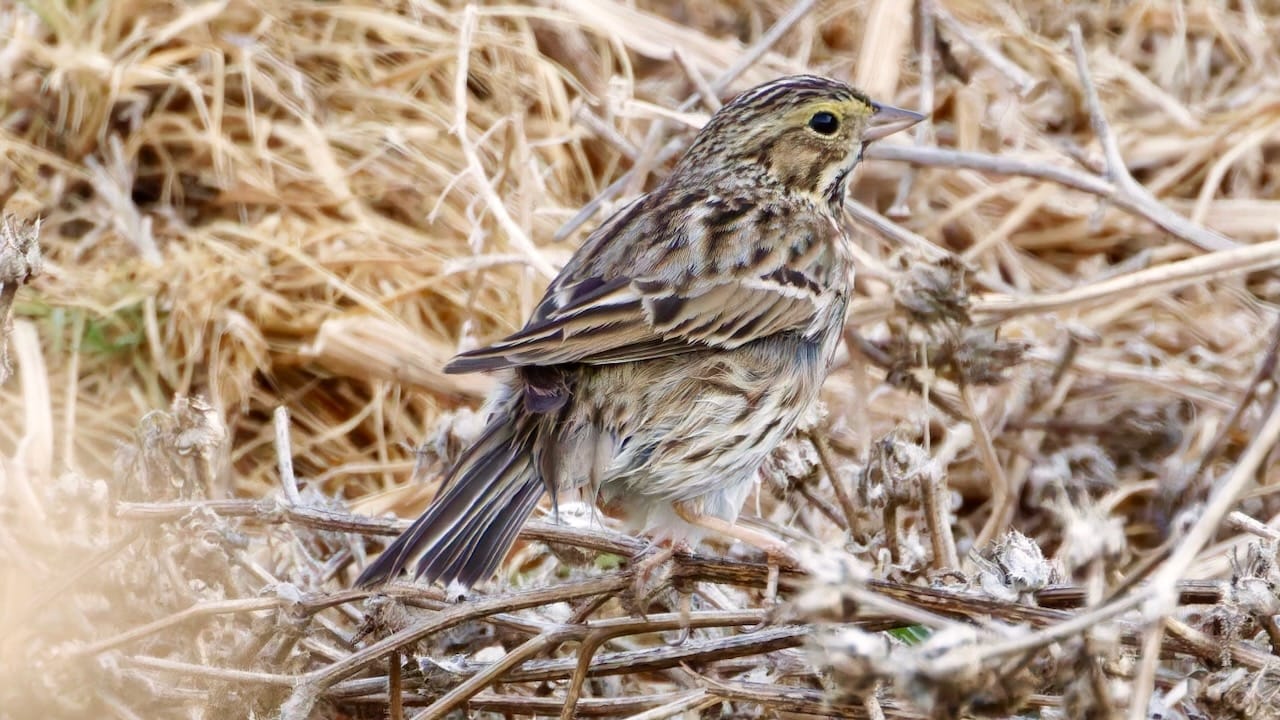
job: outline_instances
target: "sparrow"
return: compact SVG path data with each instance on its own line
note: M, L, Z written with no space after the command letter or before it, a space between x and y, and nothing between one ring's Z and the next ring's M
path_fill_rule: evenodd
M841 337L854 271L847 232L840 221L846 186L867 144L920 122L924 115L875 102L843 81L801 74L780 78L743 92L715 113L659 187L622 207L590 235L552 282L522 329L490 345L459 354L444 368L448 373L503 372L503 379L488 402L487 426L453 466L429 508L358 576L357 585L368 586L394 577L417 556L416 576L469 587L492 576L540 499L576 490L617 510L636 530L692 543L708 532L744 541L772 554L787 556L785 544L768 534L735 523L761 466L816 402Z

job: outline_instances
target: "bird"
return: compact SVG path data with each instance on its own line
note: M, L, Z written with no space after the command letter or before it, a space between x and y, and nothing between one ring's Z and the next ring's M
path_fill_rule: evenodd
M711 533L744 541L774 556L790 556L779 538L735 523L762 465L816 402L842 334L854 274L849 237L839 219L848 181L867 144L917 124L925 115L878 102L842 81L814 75L791 75L746 90L715 111L665 179L651 191L627 203L592 232L554 278L522 329L488 346L460 353L444 367L446 373L503 372L487 403L484 429L448 472L429 508L361 572L355 585L368 587L397 577L417 556L416 578L469 588L493 575L541 498L575 490L619 513L630 527L652 536L689 544Z

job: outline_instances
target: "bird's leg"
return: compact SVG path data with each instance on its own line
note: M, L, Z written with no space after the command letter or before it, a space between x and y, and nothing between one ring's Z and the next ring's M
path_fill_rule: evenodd
M800 560L782 540L768 533L737 525L718 517L699 512L684 502L674 502L673 506L677 515L689 524L736 539L759 549L765 553L768 567L768 579L765 594L766 606L772 606L776 600L780 566L801 567Z
M677 589L679 596L679 604L678 608L680 623L679 633L674 640L663 640L666 645L672 647L677 647L684 644L689 638L691 633L690 624L692 609L692 593L686 588L684 589Z
M687 523L743 542L764 552L772 564L778 564L790 567L801 567L801 562L786 543L771 534L735 524L718 517L701 513L682 501L673 503L676 514Z
M656 569L671 559L677 550L674 544L670 544L664 547L660 547L653 553L635 562L632 568L633 576L632 594L637 606L636 611L642 616L649 600L660 590L661 586L646 593L645 587Z

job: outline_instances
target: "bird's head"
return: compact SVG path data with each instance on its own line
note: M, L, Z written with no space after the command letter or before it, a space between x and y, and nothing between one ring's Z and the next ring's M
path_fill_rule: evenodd
M842 201L848 176L859 160L866 144L917 124L924 115L878 103L845 83L817 76L801 75L784 77L746 91L722 107L703 128L675 172L696 176L703 182L741 172L764 170L786 189L821 198L834 205Z

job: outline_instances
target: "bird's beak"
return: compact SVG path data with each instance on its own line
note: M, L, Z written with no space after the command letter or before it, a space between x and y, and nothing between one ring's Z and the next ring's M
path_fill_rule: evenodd
M868 125L863 135L863 142L872 142L913 126L925 119L925 115L912 111L899 108L892 106L873 103L873 112L869 119Z

